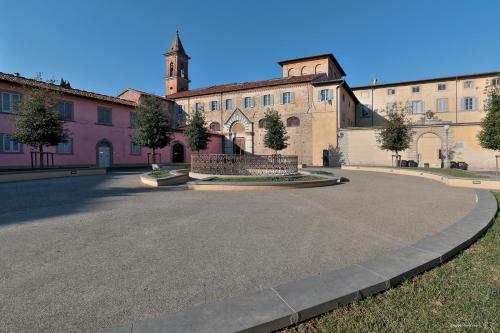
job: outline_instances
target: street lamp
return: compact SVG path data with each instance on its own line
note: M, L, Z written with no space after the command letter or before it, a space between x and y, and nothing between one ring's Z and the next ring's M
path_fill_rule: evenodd
M450 125L446 124L445 126L444 124L445 136L445 151L444 166L445 168L449 168L449 144L448 142Z

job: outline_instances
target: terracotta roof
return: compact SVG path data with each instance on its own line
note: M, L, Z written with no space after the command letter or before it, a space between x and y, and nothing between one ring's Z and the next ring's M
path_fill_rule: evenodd
M380 88L401 85L407 85L433 82L446 81L458 79L462 79L482 77L487 76L500 76L500 71L494 71L490 72L486 72L466 74L460 75L441 77L430 78L417 80L405 81L377 84L373 86L375 89ZM367 85L363 86L352 87L352 90L356 90L371 89L372 85Z
M341 72L342 76L346 76L345 72L338 61L337 60L332 53L327 53L329 54L325 54L310 56L280 61L277 63L281 66L291 63L300 62L311 60L314 60L324 58L328 58L333 61L334 64L338 67Z
M136 103L115 97L86 91L78 89L70 88L65 88L58 85L44 82L15 75L0 72L0 81L8 82L16 84L25 86L42 88L46 88L66 94L98 100L112 103L130 106L136 106Z
M232 83L207 87L179 92L174 94L165 96L170 99L207 95L236 91L275 86L308 82L311 82L324 76L326 74L309 74L311 75L296 76L267 80L250 82L240 83Z

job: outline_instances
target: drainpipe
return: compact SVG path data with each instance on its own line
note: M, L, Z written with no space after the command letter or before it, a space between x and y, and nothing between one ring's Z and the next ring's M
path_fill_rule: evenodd
M456 84L455 86L456 94L455 98L456 96L456 123L458 123L458 77L456 77Z
M336 129L336 148L338 148L339 142L338 133L339 135L340 121L340 109L339 90L340 86L345 82L343 79L342 81L336 88L337 107L336 110L337 114Z

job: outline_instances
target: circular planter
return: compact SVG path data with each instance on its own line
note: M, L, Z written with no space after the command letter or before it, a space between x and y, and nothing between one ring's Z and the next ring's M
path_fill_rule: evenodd
M148 174L151 172L145 173L140 175L141 182L145 184L153 187L166 186L172 186L177 185L184 184L188 181L189 177L188 172L189 174L189 169L182 169L178 170L170 170L171 175L167 177L159 178L153 177Z

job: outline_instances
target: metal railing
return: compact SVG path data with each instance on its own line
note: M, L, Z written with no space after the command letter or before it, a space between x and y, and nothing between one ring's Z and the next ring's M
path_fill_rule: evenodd
M53 168L54 166L54 153L48 152L44 152L42 153L34 151L30 151L31 163L31 168Z
M191 171L195 173L218 175L288 175L298 173L298 156L272 155L242 155L220 154L211 154L195 155L193 154L191 160Z

